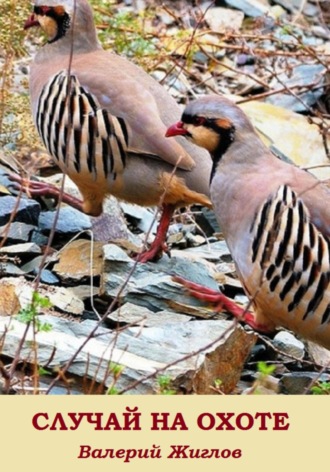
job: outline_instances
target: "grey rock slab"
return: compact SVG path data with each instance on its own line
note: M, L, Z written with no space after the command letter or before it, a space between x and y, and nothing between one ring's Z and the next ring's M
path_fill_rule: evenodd
M111 241L117 239L129 239L131 235L127 227L127 224L119 201L114 197L108 197L103 204L103 213L98 217L91 217L94 239L97 241Z
M24 275L25 272L20 268L15 265L15 264L11 262L1 261L0 264L0 276L17 276ZM1 300L0 302L1 304Z
M56 223L56 234L69 235L78 233L82 231L91 229L92 225L91 222L90 217L79 211L73 208L69 207L60 208L59 213L58 219ZM54 224L55 219L56 211L47 211L40 214L39 223L39 229L43 234L48 234L52 228Z
M47 269L42 269L40 277L40 281L45 284L51 285L55 284L56 285L60 283L60 279L51 271ZM34 274L37 275L37 272Z
M226 4L243 12L248 16L252 17L256 17L265 15L270 9L269 4L262 1L254 0L225 0Z
M15 278L11 277L4 277L0 279L0 289L1 295L8 305L8 306L17 307L16 314L20 308L27 308L31 303L35 287L33 283L26 280L22 277ZM43 284L39 284L38 288L38 292L41 296L47 298L51 304L51 309L42 309L41 312L46 312L54 308L60 311L73 315L81 315L84 310L84 303L69 290L64 287L56 287ZM7 310L7 313L3 313L3 315L14 314L11 310Z
M48 369L64 365L82 345L95 329L94 335L82 348L70 366L69 372L84 378L93 378L110 386L113 380L109 368L110 362L118 364L124 368L115 385L119 391L123 389L131 394L150 394L155 392L157 383L155 379L158 373L165 373L175 380L188 373L192 379L206 361L206 353L212 353L224 346L234 332L238 331L249 337L240 327L233 328L233 323L225 321L197 321L167 324L161 327L145 328L131 328L118 332L112 332L104 328L97 327L96 322L89 320L78 323L45 314L41 321L52 324L52 329L47 332L38 332L36 336L38 365L46 365ZM2 349L3 354L11 357L15 355L18 343L23 335L26 325L14 319L2 318L0 322L0 332L1 336L7 329ZM34 352L31 348L31 342L34 338L30 329L21 352L21 358L28 362L33 360Z
M289 355L299 359L303 359L305 352L305 348L304 344L300 341L292 334L286 331L281 331L277 333L273 340L273 343L277 349L281 351L281 353Z
M312 34L320 38L328 40L330 39L330 30L320 25L313 25L311 29Z
M39 254L41 253L41 249L37 244L33 243L20 243L22 244L17 244L0 248L0 254L17 255L27 254L34 255Z
M172 276L177 275L192 281L214 289L218 287L212 276L210 268L203 262L176 257L169 258L165 256L156 263L137 264L119 247L109 244L104 247L104 264L100 290L100 295L115 298L119 292L120 302L130 302L147 308L152 311L170 310L191 314L187 310L189 306L201 308L206 307L204 303L190 296L181 284L173 281ZM130 273L130 279L126 281Z
M157 227L157 219L155 219L155 211L151 211L150 209L129 203L125 202L121 202L120 204L124 214L133 219L137 220L136 224L139 229L144 232L148 232L151 227L151 232L152 234L156 233Z
M206 241L204 237L200 235L195 235L191 233L187 233L186 235L186 239L189 245L190 246L195 247L199 247L204 244L205 244Z
M230 256L230 252L226 243L224 240L221 240L216 242L192 248L188 248L183 250L171 250L172 257L177 257L182 258L187 257L193 259L204 259L208 261L214 262L218 262L225 256L228 258Z
M84 310L84 305L82 301L73 294L70 290L63 287L48 287L48 290L46 291L46 295L53 306L57 309L66 313L74 315L81 315Z
M41 264L43 260L43 256L42 255L34 258L25 264L21 267L24 272L27 273L36 273L39 271L40 267Z
M35 226L21 222L15 221L11 223L0 227L0 241L4 238L5 240L5 244L16 244L28 242L30 241L32 233L36 228Z
M217 7L206 9L205 18L206 22L207 22L212 30L216 32L222 33L228 30L233 30L237 31L241 28L244 17L244 13L242 11L234 10L229 8Z
M308 352L310 356L314 363L320 366L329 367L330 365L330 350L327 349L317 344L310 341L307 341Z
M285 72L278 74L280 81L276 78L270 83L270 87L275 90L283 88L283 83L289 88L297 86L308 86L313 83L317 86L316 90L311 90L301 93L294 89L295 93L299 95L301 101L294 96L288 93L280 93L266 98L265 101L280 107L298 112L306 112L308 107L314 105L316 101L320 98L323 93L323 88L319 86L324 83L324 75L325 69L323 65L317 64L303 64L293 67L289 77Z
M300 9L302 4L301 1L302 0L275 0L274 4L275 3L282 6L289 11L293 13L295 10L299 10Z
M281 378L279 384L280 391L285 394L298 395L304 394L308 393L308 390L314 381L318 380L321 381L330 381L330 376L327 374L322 374L320 377L318 373L312 372L292 372L294 373L284 374Z
M40 207L39 203L34 200L7 195L0 197L0 226L4 225L10 220L11 216L14 216L14 221L31 225L37 226L40 212Z
M42 283L53 285L51 284L59 284L60 280L51 270L47 269L47 263L52 257L47 258L46 263L43 269L40 267L44 260L44 256L40 255L29 261L21 267L22 271L26 274L30 274L31 276L35 276L39 275L39 273L41 268L40 280Z
M37 229L32 233L30 240L32 240L30 241L40 246L46 246L48 243L49 236L47 236L43 234Z
M97 295L99 290L98 287L95 287L88 284L85 285L79 285L73 286L68 289L69 290L75 294L79 299L84 300L89 299Z
M147 327L160 326L169 323L182 322L189 321L193 318L186 315L174 313L169 311L160 311L156 313L153 312L144 307L130 303L125 303L125 304L110 314L107 318L115 322L128 324L135 325L141 325Z

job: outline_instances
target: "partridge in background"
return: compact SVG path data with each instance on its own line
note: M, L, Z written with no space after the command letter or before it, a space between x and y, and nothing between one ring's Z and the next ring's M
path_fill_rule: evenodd
M277 158L262 143L249 120L240 108L226 98L219 96L207 96L190 103L186 108L180 121L168 128L167 137L181 135L208 150L213 160L210 188L213 207L236 266L238 275L254 309L254 313L241 309L222 294L178 278L183 283L199 298L217 303L256 329L266 332L281 326L330 349L330 191L324 184L309 173Z
M103 50L98 41L91 8L86 0L35 0L33 13L26 23L24 28L41 27L49 40L37 53L30 70L30 92L34 121L45 146L63 172L75 182L81 193L83 201L64 194L61 200L90 215L97 216L102 212L102 203L105 197L110 194L125 201L145 206L162 205L163 211L155 239L149 250L139 256L139 260L145 262L158 257L164 247L164 241L174 208L196 203L210 207L209 190L209 178L212 162L207 153L194 147L181 138L177 140L166 140L165 135L166 128L181 115L180 108L166 90L143 70L124 58ZM32 195L59 196L59 190L53 186L39 182L26 182L21 178L12 178L28 188Z

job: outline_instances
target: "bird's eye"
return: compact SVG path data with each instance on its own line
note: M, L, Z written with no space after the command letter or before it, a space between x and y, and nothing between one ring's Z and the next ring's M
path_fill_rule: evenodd
M206 122L206 118L198 116L195 116L193 120L193 125L197 126L201 126Z
M44 6L35 6L34 9L34 13L41 16L46 15L51 9L50 7Z

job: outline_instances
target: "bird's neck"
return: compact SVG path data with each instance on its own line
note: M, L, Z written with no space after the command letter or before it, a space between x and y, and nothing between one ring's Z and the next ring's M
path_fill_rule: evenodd
M240 174L247 169L253 172L253 168L262 166L265 160L276 159L269 151L256 133L244 132L235 132L233 137L228 136L227 140L224 138L212 155L213 163L210 182L210 184L217 171L228 173L234 173L236 172Z
M212 181L219 163L232 144L235 138L235 130L233 127L222 131L221 138L217 147L211 154L213 162L210 178L210 185Z
M71 29L65 34L66 35L55 41L50 43L46 43L43 47L39 49L36 58L37 61L52 60L56 56L71 54L71 52L74 54L86 53L102 48L97 38L96 34L92 31L87 34L72 34Z

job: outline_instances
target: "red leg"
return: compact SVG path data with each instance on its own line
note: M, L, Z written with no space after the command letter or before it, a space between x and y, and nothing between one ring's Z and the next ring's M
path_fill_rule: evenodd
M169 226L175 209L175 205L164 204L162 209L162 213L155 238L151 245L149 249L141 253L136 256L136 260L143 263L156 260L161 256L163 252L169 252L165 242L166 237Z
M256 321L254 313L251 312L241 307L224 295L218 291L208 288L204 286L187 280L179 276L172 276L173 280L184 286L190 293L194 297L207 302L216 304L215 305L214 311L219 312L223 310L227 311L239 320L246 323L257 331L264 332L266 333L272 331L269 326L261 324Z
M61 190L54 185L39 181L32 181L28 179L25 179L17 175L11 174L9 177L9 179L17 184L15 188L21 189L30 196L33 197L44 196L42 197L54 198L57 202L59 199L61 194ZM72 196L62 191L61 201L69 205L78 210L83 212L83 202L79 199Z

